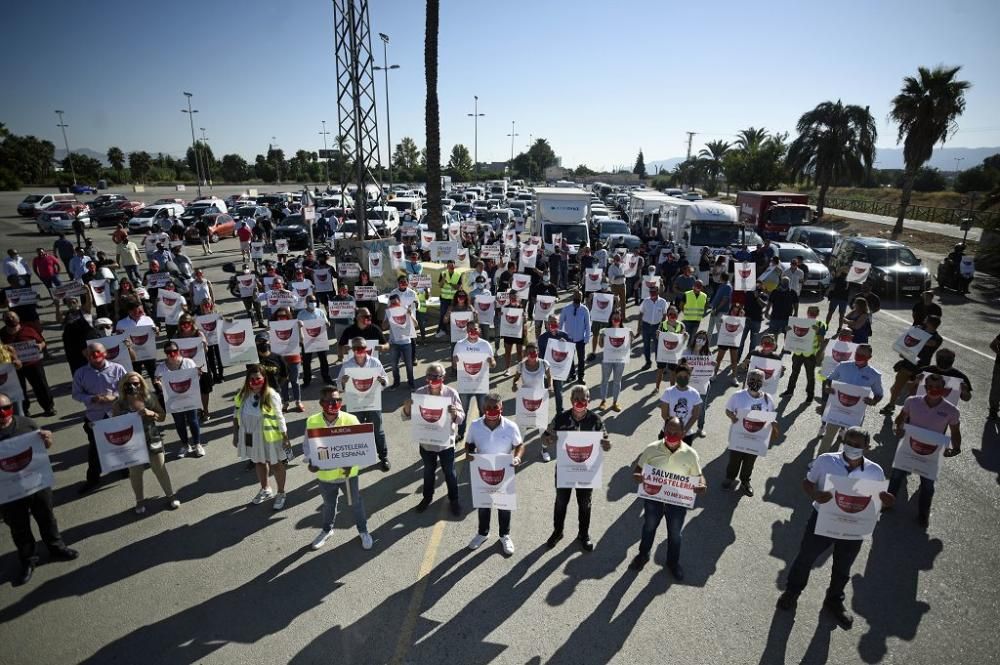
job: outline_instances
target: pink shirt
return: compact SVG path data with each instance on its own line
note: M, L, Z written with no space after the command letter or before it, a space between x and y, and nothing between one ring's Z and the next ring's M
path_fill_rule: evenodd
M923 396L911 396L904 402L903 413L907 415L909 423L918 427L937 432L943 432L951 425L959 424L959 412L956 406L943 399L935 406L929 406Z

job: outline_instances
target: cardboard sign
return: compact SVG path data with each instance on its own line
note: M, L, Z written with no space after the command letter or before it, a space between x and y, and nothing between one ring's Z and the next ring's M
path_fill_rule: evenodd
M558 431L557 442L556 488L583 488L600 489L603 485L602 481L604 453L600 443L603 434L599 432L569 431Z
M389 322L391 336L394 341L415 337L415 333L413 318L408 309L398 305L387 310L386 315Z
M538 387L520 387L515 396L516 403L515 420L521 430L530 429L545 430L549 420L549 396L548 389L542 385Z
M198 368L205 370L207 366L204 344L200 337L174 337L173 340L177 345L182 358L187 358L193 361Z
M281 278L277 275L264 275L261 279L261 281L265 291L272 291L275 281Z
M378 297L378 290L376 286L370 285L356 285L354 288L354 296L357 301L375 301Z
M871 269L871 264L869 263L858 261L854 261L848 271L847 278L847 282L863 284L868 279Z
M31 287L24 287L22 288L9 288L4 290L8 306L11 308L19 306L36 304L38 300L38 295ZM106 287L106 280L92 280L91 285L92 289L95 282L100 282L104 289L105 302L95 302L95 305L102 305L107 303L110 296L110 289Z
M328 352L330 345L330 340L327 331L327 323L322 319L310 319L308 320L301 320L301 335L303 350L306 353L317 353L324 354Z
M599 293L595 292L592 297L591 322L609 323L611 314L614 309L614 301L615 295L612 293Z
M393 270L402 270L404 265L404 254L403 245L397 244L393 244L388 247L389 252L390 264Z
M822 491L832 492L833 496L828 502L818 505L816 524L814 534L822 536L847 540L863 540L871 535L877 523L882 503L878 495L887 489L889 482L858 478L836 477L828 474L824 480Z
M169 272L158 272L156 273L147 273L144 280L144 285L148 288L152 289L157 288L162 288L171 281L171 276Z
M660 294L664 291L660 287L660 277L650 277L646 276L641 281L641 299L645 299L649 297L651 288L656 288Z
M329 293L333 292L333 282L331 268L322 268L316 267L313 272L313 277L315 292L318 293Z
M773 412L758 410L738 409L736 422L731 424L729 430L728 449L733 451L749 453L761 457L766 456L769 445L774 422L777 414Z
M304 455L312 465L320 469L333 469L351 467L366 467L376 463L378 459L373 424L364 423L356 425L310 428L306 430L303 446Z
M19 361L23 364L27 364L39 362L43 356L42 352L37 342L33 340L25 340L7 345L12 347Z
M77 281L73 281L54 287L51 292L54 300L60 300L70 297L80 297L85 291L85 285Z
M863 423L866 407L865 401L871 394L870 388L863 386L857 386L838 381L832 381L832 390L828 398L822 419L824 423L846 427L859 426Z
M221 321L222 333L219 342L220 355L224 366L243 364L254 364L259 363L251 321L247 319L240 319L229 322Z
M746 322L746 318L741 316L727 316L722 316L717 338L717 346L738 347L741 341Z
M503 236L504 246L510 248L516 248L518 244L517 239L517 234L516 230L512 229L504 230Z
M360 275L360 264L356 262L342 262L338 261L337 266L337 270L340 277L344 279L357 279Z
M291 290L296 298L296 309L302 309L305 305L305 299L314 292L313 284L308 280L303 281L296 281L291 283Z
M369 275L373 278L382 277L384 273L384 257L380 254L370 253L368 259Z
M734 285L733 287L735 291L753 291L756 287L756 263L747 261L745 262L734 263Z
M920 353L931 338L932 334L915 326L913 326L899 336L893 345L893 349L910 362L916 364Z
M627 365L630 357L631 331L626 328L613 328L609 327L602 331L604 337L602 363L617 364L625 364Z
M435 241L430 243L429 250L432 261L443 263L457 260L457 254L458 244L451 241Z
M250 255L252 260L259 261L264 259L265 244L263 242L250 242Z
M520 247L519 256L519 270L523 272L529 269L534 269L536 266L538 255L538 250L537 246L524 244Z
M791 317L788 323L788 329L785 335L783 350L794 353L802 353L807 355L812 353L814 347L816 330L815 329L816 319L812 319L799 317Z
M660 363L677 364L685 350L685 345L686 333L676 333L660 330L657 336L657 345L656 362Z
M284 307L290 310L296 307L296 296L292 291L285 289L272 289L266 292L266 305L272 312L279 308Z
M457 343L466 337L466 327L468 322L472 320L474 313L470 311L466 312L460 312L453 310L449 311L450 323L450 342Z
M274 239L275 250L276 254L281 255L287 255L289 252L289 241L286 239Z
M531 283L531 279L529 275L521 273L514 273L512 276L511 285L511 289L516 290L519 299L526 300L528 297Z
M640 498L649 499L690 509L694 507L695 497L694 489L699 483L699 478L695 476L689 476L667 472L648 464L643 466L642 481L638 485L637 493Z
M273 320L268 322L269 330L269 339L272 353L283 356L294 355L299 353L300 336L299 333L299 322L295 319L288 320Z
M181 295L173 291L162 289L158 292L157 307L157 317L161 318L169 325L176 325L183 311L183 307L185 300Z
M167 370L160 375L166 410L169 414L201 409L199 381L199 371L195 368Z
M460 241L461 235L461 222L451 222L448 226L448 236L450 241L455 242Z
M432 279L430 275L424 274L415 274L409 276L409 285L416 291L425 291L429 292L432 288Z
M382 373L375 369L370 368L346 367L343 372L346 377L345 387L343 395L345 408L350 412L355 413L366 411L380 412L382 408L382 393L383 387L379 379Z
M494 244L495 245L486 245L481 247L480 250L479 257L484 260L491 259L495 261L499 259L502 254L502 246Z
M942 376L945 382L945 388L944 399L953 405L961 409L961 395L963 382L961 378L949 376ZM922 397L926 395L926 387L923 380L928 376L925 372L917 376L917 388L914 396Z
M489 392L490 369L488 356L481 353L462 352L457 354L457 375L458 379L456 390L461 394L485 394Z
M599 268L591 268L585 270L584 275L585 292L595 292L600 291L604 272Z
M853 360L856 349L859 345L852 342L845 342L836 340L827 344L824 352L824 356L820 372L821 376L828 377L841 362L845 362Z
M156 337L155 328L151 326L135 326L126 331L136 361L152 360L156 360Z
M475 454L469 463L471 481L472 503L474 508L495 508L499 510L516 510L517 506L515 487L515 473L512 461L514 456L507 454Z
M544 359L550 364L550 372L554 380L559 381L566 381L569 377L570 371L574 362L575 354L575 344L567 340L555 339L550 339L547 345Z
M149 464L148 448L141 415L135 412L93 422L93 432L103 476L133 466Z
M524 316L524 311L518 307L506 307L502 309L499 333L501 337L521 338L523 334Z
M201 331L205 338L208 345L213 346L219 344L219 327L221 319L221 315L214 313L196 316L195 321L197 329Z
M328 315L331 320L354 320L356 316L356 310L357 306L355 301L334 301L332 300L328 302Z
M715 371L716 364L713 356L704 355L698 355L686 350L681 359L681 361L687 364L691 369L690 386L699 392L702 396L706 395Z
M0 504L6 504L34 494L39 491L54 486L54 478L49 457L41 437L36 430L0 441Z
M437 450L451 447L451 437L453 432L452 419L448 408L452 402L447 397L415 393L412 395L411 416L411 432L413 439L418 445Z
M119 334L101 338L87 343L93 343L102 344L106 350L106 360L122 365L129 372L133 371L133 364L125 341L126 337L124 334Z
M474 302L477 316L481 326L493 327L495 318L496 308L496 298L491 295L483 294L475 297Z
M252 274L240 274L236 275L236 282L240 297L243 298L249 298L254 295L256 288L256 275Z
M16 370L13 364L9 363L0 364L0 392L5 393L13 404L23 401L24 396Z
M432 243L436 241L436 237L434 231L420 231L421 247L427 249L431 247Z
M532 320L538 322L544 322L549 315L553 313L557 298L556 296L538 295L536 298L532 313Z
M905 424L903 436L899 439L892 465L893 468L911 473L915 473L931 480L936 480L939 473L941 459L945 450L950 445L950 436L940 432L936 432L915 426L911 424Z
M762 371L764 375L763 391L774 397L778 394L779 387L782 371L782 362L776 359L757 356L750 356L749 370L757 369Z
M639 262L639 257L630 253L626 253L623 260L623 273L625 278L633 278L637 275Z

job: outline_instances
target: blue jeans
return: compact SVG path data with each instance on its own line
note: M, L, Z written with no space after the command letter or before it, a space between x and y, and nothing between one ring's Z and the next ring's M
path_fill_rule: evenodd
M761 327L763 322L747 319L737 352L737 355L741 357L744 344L748 336L750 337L750 347L746 355L756 347L759 341Z
M688 337L688 346L693 346L694 338L700 327L701 323L701 319L697 320L687 320L683 321Z
M374 433L376 446L380 460L386 460L388 457L387 445L383 421L383 412L371 411L354 412L360 423L371 423L374 427Z
M602 363L601 394L601 398L602 402L607 399L608 387L609 381L612 387L613 402L617 403L619 397L625 365L624 363Z
M435 477L437 465L440 464L445 479L449 501L458 502L458 484L455 469L455 451L453 447L440 450L426 450L422 446L419 450L423 465L423 498L429 501L433 498Z
M413 367L413 347L409 341L401 344L393 343L390 346L390 362L394 385L400 382L399 362L401 354L405 364L408 384L412 390L414 386Z
M301 363L296 363L286 362L286 366L288 371L288 381L281 386L281 396L283 404L288 405L290 395L292 401L301 402L301 387L299 383L299 379L301 371Z
M668 539L667 566L674 566L678 564L682 541L682 528L687 512L685 508L648 499L644 499L644 520L639 549L639 554L648 557L651 551L655 534L662 518L666 518Z
M366 513L359 489L358 475L348 478L347 483L341 482L329 482L319 481L318 486L323 501L322 520L323 524L322 528L326 531L332 531L337 510L338 499L341 492L347 497L348 486L351 492L350 501L355 523L359 533L367 533Z
M198 445L200 442L200 423L198 415L198 410L192 410L171 414L182 445ZM188 429L190 429L190 440L188 436Z
M929 479L924 477L920 477L920 481L918 497L918 506L919 514L925 517L929 516L933 497L935 492L935 481ZM902 485L904 485L909 474L908 472L897 469L893 469L891 475L888 490L889 494L897 495Z
M651 351L656 349L658 328L656 324L642 322L642 330L643 352L644 359L647 364L651 362Z
M475 397L478 411L478 417L482 417L483 413L485 394L477 394L459 393L461 405L465 413L465 418L458 428L457 435L459 439L463 438L466 431L467 424L471 420L470 407L472 398Z

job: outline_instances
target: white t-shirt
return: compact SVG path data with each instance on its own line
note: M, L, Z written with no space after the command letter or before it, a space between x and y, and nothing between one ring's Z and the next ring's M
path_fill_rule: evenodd
M725 410L730 412L737 413L741 410L758 410L768 412L775 412L775 407L774 400L768 394L761 391L761 396L756 398L752 396L748 390L742 390L731 395L726 404Z
M841 452L832 452L819 455L812 462L807 472L806 479L815 484L819 490L823 491L824 480L827 475L856 479L860 478L881 481L885 479L884 471L878 464L866 458L861 466L851 470L847 466L847 462ZM818 510L819 506L814 500L813 508Z
M545 380L545 375L549 365L547 360L539 358L538 363L538 367L534 370L527 369L526 361L522 361L517 368L521 375L521 383L523 388L542 388L546 387Z
M800 269L790 270L784 271L783 277L787 277L789 280L789 289L801 295L802 283L806 273Z
M178 370L189 369L196 369L197 367L196 363L191 358L181 358L181 364ZM164 361L160 361L157 365L155 372L155 377L159 379L168 371L178 371L176 370L168 370Z
M155 320L144 314L139 317L139 320L134 320L130 317L126 317L118 321L115 327L116 331L120 332L124 332L133 328L145 326L156 328Z
M491 358L495 355L491 344L480 337L474 344L466 338L455 344L452 356L456 356L462 353L466 353L483 354Z
M647 298L640 305L640 315L643 323L658 325L662 322L666 314L669 304L664 298L657 298L656 302L651 299Z
M668 403L670 415L678 417L683 425L690 419L693 408L698 405L702 404L702 399L698 391L690 387L684 389L674 386L665 391L661 397L659 402ZM696 427L696 423L692 421L692 428Z
M471 422L466 440L475 445L475 452L483 454L509 454L522 443L521 434L517 424L502 416L499 425L492 430L486 426L483 417Z

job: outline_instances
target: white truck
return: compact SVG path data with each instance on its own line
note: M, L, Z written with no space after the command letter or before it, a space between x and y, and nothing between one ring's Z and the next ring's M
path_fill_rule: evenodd
M590 193L581 188L535 188L535 204L532 233L541 236L547 253L552 251L552 233L560 233L571 247L571 252L575 254L576 248L585 243L589 246L591 242L589 237Z
M714 255L721 254L742 244L754 247L762 243L759 236L751 229L747 229L738 221L738 212L735 206L709 201L686 201L678 199L673 199L662 206L660 214L660 236L665 241L673 241L677 250L684 253L692 265L698 264L703 248L708 247Z
M629 222L634 228L638 228L640 237L648 238L652 232L657 232L660 227L661 208L663 204L670 201L670 197L655 191L648 190L632 191L626 210Z

